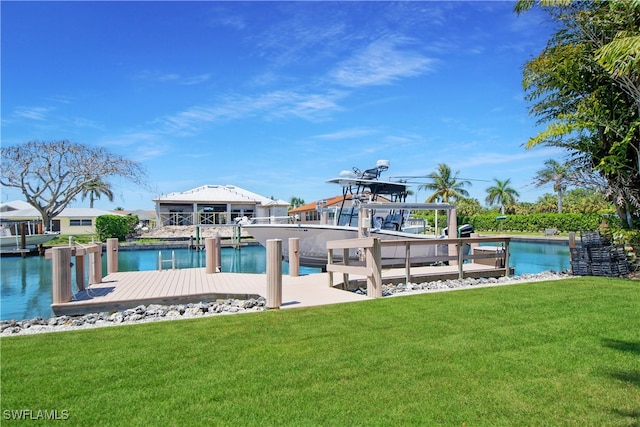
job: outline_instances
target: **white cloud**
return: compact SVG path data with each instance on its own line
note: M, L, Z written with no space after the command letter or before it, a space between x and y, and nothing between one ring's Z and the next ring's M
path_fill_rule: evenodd
M161 73L163 72L145 70L139 73L134 77L137 79L151 82L162 83L167 83L171 82L182 85L193 85L203 83L207 81L211 78L211 73L206 73L190 76L183 76L177 73Z
M338 84L349 87L355 87L375 85L384 85L392 83L401 77L412 77L426 73L432 69L433 60L415 51L401 49L401 45L406 43L406 39L398 38L389 38L371 43L364 49L341 63L330 74L330 78Z
M14 111L13 115L16 117L29 119L34 120L42 121L46 120L49 112L54 109L50 107L17 107Z
M323 134L312 137L316 139L329 140L340 140L347 139L358 138L371 135L377 133L377 131L373 129L361 128L351 128L331 133Z

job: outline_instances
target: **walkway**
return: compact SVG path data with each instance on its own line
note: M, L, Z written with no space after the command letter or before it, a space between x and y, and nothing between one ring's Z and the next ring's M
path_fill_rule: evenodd
M205 267L173 270L111 273L103 278L102 283L93 285L87 290L78 292L71 302L55 304L51 306L56 315L78 315L96 312L106 312L122 310L140 305L157 304L165 305L211 301L228 298L236 298L243 299L267 295L266 274L224 273L206 274ZM368 300L367 296L329 287L328 273L318 273L296 277L282 275L282 308L296 308ZM452 279L458 278L458 266L445 266L443 267L415 267L411 268L412 282L419 282ZM476 264L465 264L465 276L486 277L504 276L504 270ZM382 273L384 283L396 283L405 281L405 269L386 269ZM342 275L336 273L334 277L339 286ZM358 279L352 275L351 280Z

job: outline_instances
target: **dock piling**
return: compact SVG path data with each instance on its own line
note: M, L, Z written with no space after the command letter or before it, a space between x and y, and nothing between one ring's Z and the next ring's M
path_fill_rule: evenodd
M205 254L206 274L213 274L219 271L219 260L217 255L220 251L220 239L217 239L214 237L210 238L205 238Z
M89 253L89 285L102 283L102 243L95 243L97 249Z
M300 256L299 250L300 238L289 238L288 241L289 252L288 256L289 264L289 275L293 277L299 276Z
M266 273L267 277L267 298L266 309L279 309L282 304L282 239L270 239L266 241L267 257Z
M71 301L73 296L71 282L71 263L72 247L56 247L52 249L52 276L53 281L52 286L52 298L54 304L67 302Z
M107 246L107 270L108 274L118 272L118 238L108 238L106 242Z

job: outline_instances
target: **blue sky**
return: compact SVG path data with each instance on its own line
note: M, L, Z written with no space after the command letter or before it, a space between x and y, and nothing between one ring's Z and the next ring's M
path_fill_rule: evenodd
M524 201L533 201L553 189L532 187L531 181L546 159L562 157L563 152L548 148L524 149L523 144L539 130L528 113L521 84L523 63L541 52L552 30L535 10L520 16L512 12L513 2L461 1L375 2L1 2L2 35L2 146L34 140L68 139L78 143L107 147L113 152L142 163L148 173L150 190L113 180L114 201L98 200L96 208L153 209L153 197L206 184L232 184L269 197L287 200L296 195L308 202L340 194L340 188L324 182L346 169L373 167L378 159L390 160L390 169L382 177L428 175L444 162L464 178L473 179L469 194L483 202L493 179L510 179ZM2 188L2 202L21 198L17 190ZM429 195L422 189L414 198L421 202ZM88 200L73 203L73 207L88 206Z

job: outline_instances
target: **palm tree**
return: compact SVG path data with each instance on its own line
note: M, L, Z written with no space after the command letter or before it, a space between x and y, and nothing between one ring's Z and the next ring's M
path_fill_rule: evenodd
M504 182L497 179L494 179L495 184L486 190L488 194L486 200L486 201L489 206L496 204L500 205L502 216L505 212L505 206L515 204L517 196L519 198L519 193L513 188L509 186L511 180L507 178Z
M301 206L305 204L305 203L304 199L294 196L290 199L289 209L293 209Z
M94 201L100 198L101 195L106 195L109 201L113 201L114 196L111 190L111 185L102 181L98 178L94 178L83 185L81 196L83 201L88 195L90 203L90 208L94 208Z
M450 167L445 164L439 164L437 171L426 176L434 181L431 183L422 184L417 188L435 191L427 198L426 202L429 203L434 202L439 200L444 203L448 203L450 199L453 200L458 200L469 196L469 194L463 187L472 185L469 181L463 180L459 180L458 175L460 171L456 171L453 175Z
M568 164L561 164L551 158L545 162L545 168L537 172L537 174L534 178L534 184L538 187L549 183L553 183L553 188L557 196L557 212L562 214L562 204L563 194L567 187L570 177L570 173Z

